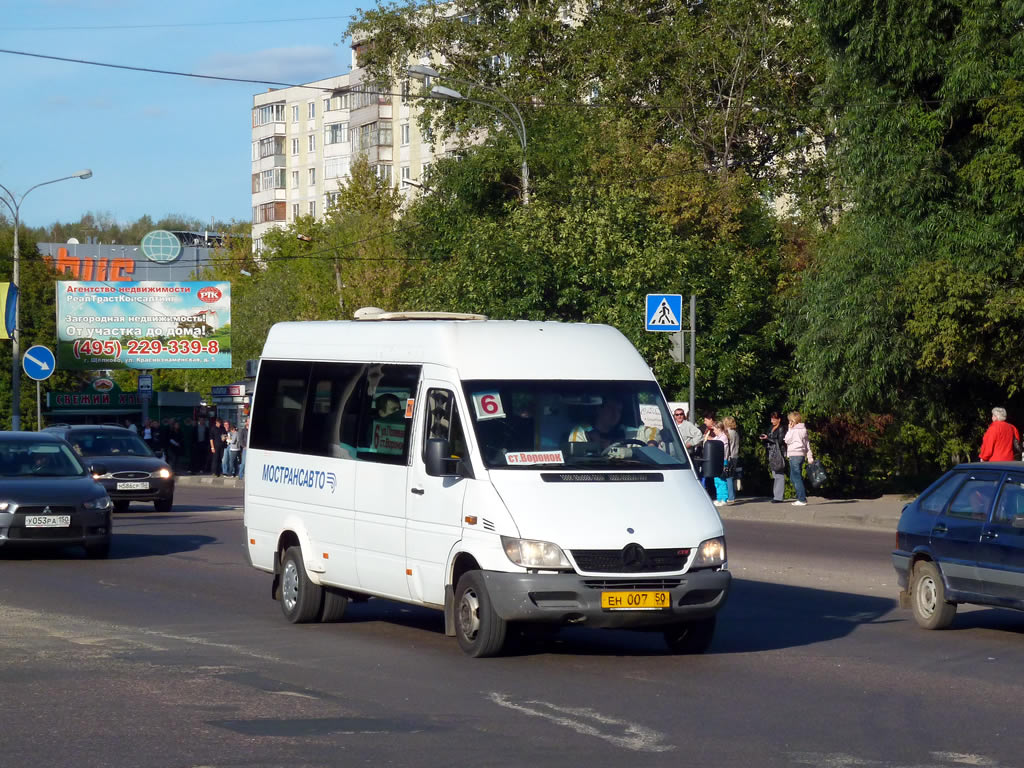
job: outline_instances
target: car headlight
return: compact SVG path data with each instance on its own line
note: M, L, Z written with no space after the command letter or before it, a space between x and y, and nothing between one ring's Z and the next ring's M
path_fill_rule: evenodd
M690 568L720 566L726 562L726 546L724 537L718 537L704 541L698 548L698 552Z
M513 538L502 536L501 541L507 557L515 564L526 568L549 569L569 569L571 566L561 548L552 543L548 542Z
M152 475L165 479L169 479L172 475L171 469L163 468L152 474Z
M85 502L83 506L87 509L96 510L106 510L112 507L111 499L106 494L104 496Z
M4 501L0 501L0 512L6 512L10 511L13 512L16 507L15 503Z

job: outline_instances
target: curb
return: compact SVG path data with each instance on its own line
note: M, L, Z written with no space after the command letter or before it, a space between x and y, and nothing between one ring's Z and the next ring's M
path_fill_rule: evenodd
M814 526L895 532L904 506L911 499L901 496L883 496L882 498L869 500L851 499L834 500L809 497L807 506L794 507L790 499L781 504L772 504L769 498L739 499L736 504L717 508L722 521L737 520L798 524Z
M210 475L177 475L175 482L176 486L193 487L213 487L244 488L244 479L235 477L218 477Z

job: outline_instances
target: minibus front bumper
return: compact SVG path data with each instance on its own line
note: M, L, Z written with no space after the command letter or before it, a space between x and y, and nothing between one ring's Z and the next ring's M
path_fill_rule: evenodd
M585 577L574 573L558 574L510 573L492 571L482 571L493 609L503 620L512 621L582 625L605 628L656 627L714 615L725 601L731 584L731 573L726 570L702 570L666 579L610 578ZM669 593L664 607L603 607L602 594L615 593L620 604L624 595L639 593Z

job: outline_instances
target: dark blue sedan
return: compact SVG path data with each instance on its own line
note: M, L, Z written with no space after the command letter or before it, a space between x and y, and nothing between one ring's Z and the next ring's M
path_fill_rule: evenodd
M949 627L960 603L980 604L1024 610L1024 462L962 464L947 472L904 509L898 527L897 549L891 555L901 589L900 607L910 607L917 623L928 630Z

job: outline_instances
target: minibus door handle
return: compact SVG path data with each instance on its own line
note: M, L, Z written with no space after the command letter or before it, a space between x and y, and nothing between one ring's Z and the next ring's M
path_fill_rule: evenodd
M425 491L423 488L414 487L412 488L411 489L411 493L418 495L424 495Z

